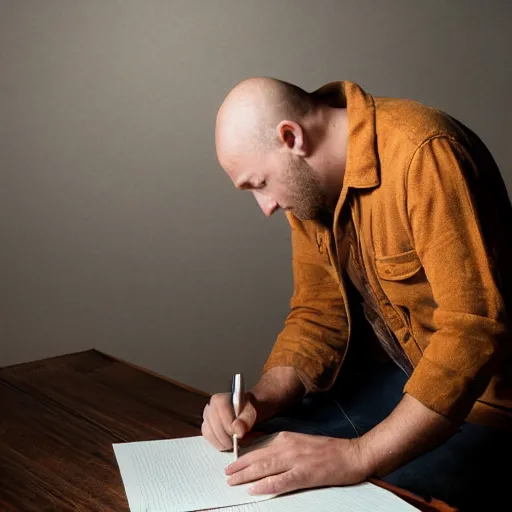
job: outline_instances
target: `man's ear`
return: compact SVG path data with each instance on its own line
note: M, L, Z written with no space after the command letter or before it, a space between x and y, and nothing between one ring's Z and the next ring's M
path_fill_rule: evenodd
M285 148L295 154L295 155L304 157L307 155L306 146L303 129L300 125L292 121L286 120L282 120L278 125L276 129L278 137Z

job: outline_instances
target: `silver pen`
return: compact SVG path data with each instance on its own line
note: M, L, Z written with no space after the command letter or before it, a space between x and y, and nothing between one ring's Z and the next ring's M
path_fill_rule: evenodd
M232 403L234 411L235 419L239 414L243 406L242 402L244 395L244 385L243 378L242 374L235 374L233 378L232 387ZM235 460L238 458L238 439L236 434L233 434L233 445Z

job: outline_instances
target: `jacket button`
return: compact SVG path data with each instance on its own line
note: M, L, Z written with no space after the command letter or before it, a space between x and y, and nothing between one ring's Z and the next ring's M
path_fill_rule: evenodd
M318 234L317 237L317 241L318 249L321 254L325 254L324 239L322 234Z
M404 337L404 342L408 342L411 336L409 332L406 332L405 336Z

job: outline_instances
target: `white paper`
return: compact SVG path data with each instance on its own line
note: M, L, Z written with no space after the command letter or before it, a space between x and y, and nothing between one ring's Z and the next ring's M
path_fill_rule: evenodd
M251 484L229 486L223 469L234 460L233 452L220 452L201 436L188 437L188 438L113 444L114 449L131 512L186 512L246 503L269 499L275 495L252 496L247 493ZM260 439L247 448L240 447L240 455L268 441L269 437Z
M343 487L333 487L305 490L292 494L279 496L264 502L244 504L244 505L212 509L207 512L331 512L336 511L359 512L414 512L419 510L392 493L373 484L367 482L356 485Z
M234 460L233 452L220 452L201 436L176 439L113 444L114 449L131 512L185 512L212 509L221 512L331 512L335 510L345 510L353 512L409 512L418 510L390 492L370 483L364 483L353 486L313 489L280 496L270 495L250 496L247 491L252 484L229 486L223 469ZM249 446L241 447L241 454L264 445L272 439L273 435L256 440Z

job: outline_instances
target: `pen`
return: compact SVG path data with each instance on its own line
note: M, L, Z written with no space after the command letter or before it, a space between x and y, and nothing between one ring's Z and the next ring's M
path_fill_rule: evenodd
M242 374L235 374L233 378L232 389L232 401L235 417L236 418L239 414L242 408L242 402L244 394L244 387L243 378ZM238 457L238 439L236 434L233 434L233 442L235 461Z

